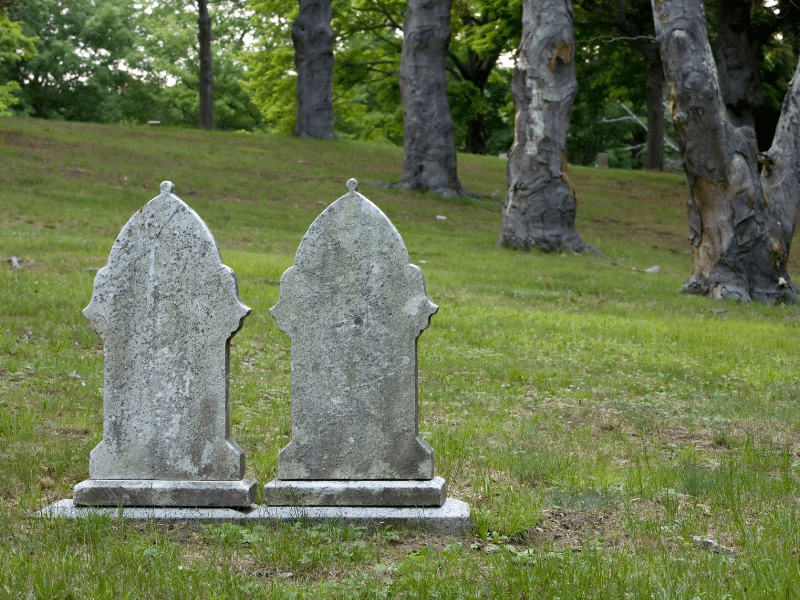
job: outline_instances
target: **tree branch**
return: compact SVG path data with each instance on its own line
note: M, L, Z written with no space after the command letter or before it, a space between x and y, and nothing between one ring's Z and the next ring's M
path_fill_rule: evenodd
M600 36L598 37L590 38L586 40L579 40L580 43L587 43L599 40L604 42L627 41L650 41L655 42L656 38L652 36L644 36L622 37L616 37Z
M461 78L467 80L469 79L467 67L460 60L457 56L452 50L448 49L448 57L452 62L455 66L458 72L457 75L460 75ZM450 71L450 69L447 70Z
M647 125L630 109L623 103L619 102L617 104L625 110L628 114L628 116L609 119L602 117L601 122L604 123L609 123L627 121L632 121L642 126L647 132L648 128ZM664 135L664 143L671 149L679 153L679 148L670 140ZM625 148L627 149L631 149L635 147ZM638 147L642 144L635 146Z
M376 12L384 15L387 19L390 24L396 29L402 31L403 29L402 25L398 24L389 11L383 4L380 0L372 0L377 9L362 8L354 7L354 10L358 11L367 12Z

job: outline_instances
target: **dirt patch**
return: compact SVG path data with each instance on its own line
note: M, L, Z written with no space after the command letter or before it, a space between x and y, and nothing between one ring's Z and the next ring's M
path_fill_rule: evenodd
M91 436L93 432L87 428L65 427L60 427L47 424L43 424L42 428L47 436L50 437L62 440L75 441L85 441Z
M537 546L542 545L551 545L557 548L570 548L574 551L579 551L584 544L594 542L605 543L607 537L619 537L622 527L617 511L612 510L594 511L585 511L556 508L542 510L542 518L538 525L526 534L526 540Z

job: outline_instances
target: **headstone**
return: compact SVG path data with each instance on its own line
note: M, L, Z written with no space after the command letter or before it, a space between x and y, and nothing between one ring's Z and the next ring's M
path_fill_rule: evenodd
M173 194L172 182L163 182L159 194L130 219L111 248L108 264L96 274L91 302L83 312L104 342L104 411L102 440L90 454L89 479L75 486L73 500L76 505L234 507L249 506L254 501L257 482L244 478L245 452L230 438L229 401L229 343L251 310L240 300L235 272L223 264L217 244L207 226L193 210Z
M292 349L292 439L278 455L277 478L265 486L265 504L289 504L349 506L441 506L446 498L444 479L433 476L433 449L418 435L417 408L417 339L438 307L427 298L422 270L409 263L409 256L400 234L380 209L357 191L356 180L347 181L349 192L327 208L312 224L297 250L295 264L282 275L279 301L270 311L282 331L290 337Z
M609 154L605 153L598 153L595 166L597 168L605 168L605 169L609 168Z

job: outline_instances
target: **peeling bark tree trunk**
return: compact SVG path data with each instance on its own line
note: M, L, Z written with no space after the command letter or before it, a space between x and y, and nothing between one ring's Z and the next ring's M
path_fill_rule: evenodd
M567 174L567 135L573 102L578 90L574 64L575 48L572 4L570 0L523 0L523 33L512 86L516 112L514 142L509 154L507 172L507 196L502 213L502 227L498 245L523 249L538 248L547 252L567 248L579 252L594 249L582 240L575 229L576 196Z
M198 0L198 23L199 61L199 128L211 131L214 127L214 109L213 68L211 48L211 19L208 12L208 0Z
M726 108L707 35L703 5L700 0L652 0L656 32L664 63L671 113L689 184L688 210L694 265L693 273L683 285L683 292L710 295L717 299L729 297L770 301L798 298L798 290L789 280L786 265L800 205L800 69L796 71L788 92L772 146L759 160L764 164L760 174L754 129L749 126L737 127Z
M303 138L334 139L332 94L333 50L334 37L330 26L331 16L331 0L300 0L300 12L292 27L292 38L295 50L295 62L297 74L296 109L296 124L293 133Z
M452 118L447 101L446 61L451 34L450 25L450 0L409 0L407 6L400 66L398 74L402 100L404 123L404 159L399 185L407 189L436 191L447 198L466 194L457 177L457 167Z

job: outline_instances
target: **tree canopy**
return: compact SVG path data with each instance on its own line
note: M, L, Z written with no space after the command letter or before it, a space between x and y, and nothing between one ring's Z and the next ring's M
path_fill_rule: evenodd
M3 60L0 66L0 79L20 82L15 113L41 118L104 122L144 122L157 119L164 123L197 125L199 117L199 64L196 3L183 0L156 1L144 0L134 5L123 0L72 0L66 10L58 0L13 0L7 15L19 22L24 36L35 37L35 55L26 55L13 62ZM243 8L243 3L232 0L219 0L213 4L213 44L216 98L215 107L218 126L228 129L257 128L263 118L243 86L244 68L239 55L250 30L250 16Z

